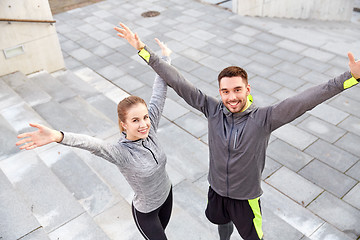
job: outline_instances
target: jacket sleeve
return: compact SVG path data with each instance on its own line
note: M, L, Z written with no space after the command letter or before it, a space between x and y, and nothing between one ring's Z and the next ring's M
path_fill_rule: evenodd
M167 85L161 77L157 74L156 74L153 86L151 100L150 98L149 105L149 114L152 126L156 132L156 130L157 130L166 99L167 89ZM163 60L169 65L171 61L169 57L162 57Z
M106 141L86 135L67 132L63 132L64 136L62 142L59 143L64 145L78 148L89 151L93 154L103 158L108 161L112 163L116 164L120 163L116 160L122 155L120 155L120 151L112 144L106 142Z
M184 78L178 71L176 68L162 61L150 48L146 47L139 52L139 56L143 58L146 62L170 87L174 89L176 93L186 101L189 105L202 112L207 118L209 111L209 106L215 106L219 102L215 99L210 97L203 93L191 83Z
M345 72L339 76L334 78L330 80L326 83L310 88L306 90L301 93L294 96L286 99L276 105L272 106L268 109L269 123L268 127L271 132L278 128L285 124L290 122L323 102L338 94L344 90L358 84L358 81L352 76L350 72Z

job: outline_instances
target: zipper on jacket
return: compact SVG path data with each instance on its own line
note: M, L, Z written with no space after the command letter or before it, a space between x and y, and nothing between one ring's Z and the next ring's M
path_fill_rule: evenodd
M229 166L230 154L230 150L231 136L233 131L234 125L234 119L232 114L232 124L230 132L229 140L228 149L228 159L226 168L227 174L227 195L229 198Z
M149 151L152 155L156 163L157 165L158 163L158 162L155 156L155 155L150 148L149 148L144 145L144 141L142 141L142 143L143 147Z
M235 149L236 145L236 142L238 133L238 129L237 128L234 139L234 144L233 148Z

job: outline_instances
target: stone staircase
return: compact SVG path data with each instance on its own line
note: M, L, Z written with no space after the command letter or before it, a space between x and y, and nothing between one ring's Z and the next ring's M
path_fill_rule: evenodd
M30 151L20 151L15 145L17 134L31 130L27 123L36 122L57 129L90 135L111 141L116 141L118 134L116 103L128 94L86 67L75 71L62 71L52 74L42 72L27 76L19 72L0 77L0 128L2 135L0 139L0 240L30 239L75 240L83 239L106 240L127 240L142 239L133 221L131 214L131 201L133 193L131 189L115 166L85 151L66 147L59 144L53 144ZM199 239L207 240L218 239L216 227L207 220L204 214L208 184L206 179L207 167L207 145L184 131L167 119L163 117L159 130L159 136L168 155L168 171L174 186L174 204L172 217L167 230L168 239ZM308 210L279 192L263 181L264 195L262 202L265 238L281 240L305 240L315 232L315 236L310 239L324 239L319 230L330 227L338 235L342 233ZM192 153L186 148L189 143L196 146L200 153ZM242 239L236 231L231 239ZM172 138L173 134L177 134L182 142ZM350 239L344 233L342 240ZM193 167L188 169L190 163Z

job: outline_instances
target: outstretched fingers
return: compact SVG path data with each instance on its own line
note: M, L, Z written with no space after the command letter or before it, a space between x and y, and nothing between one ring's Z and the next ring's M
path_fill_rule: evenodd
M355 64L355 59L352 53L350 52L348 52L349 64L350 65L351 64Z
M350 52L348 52L349 64L350 70L353 76L357 79L359 79L360 77L360 60L356 61L352 53Z

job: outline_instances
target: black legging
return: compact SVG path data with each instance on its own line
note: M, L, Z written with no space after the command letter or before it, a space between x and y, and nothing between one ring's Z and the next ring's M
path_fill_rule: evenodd
M170 219L172 208L172 202L173 204L172 195L172 188L165 202L158 208L151 212L147 213L142 213L136 210L132 204L132 213L136 224L140 232L146 240L167 240L165 233L165 229Z

